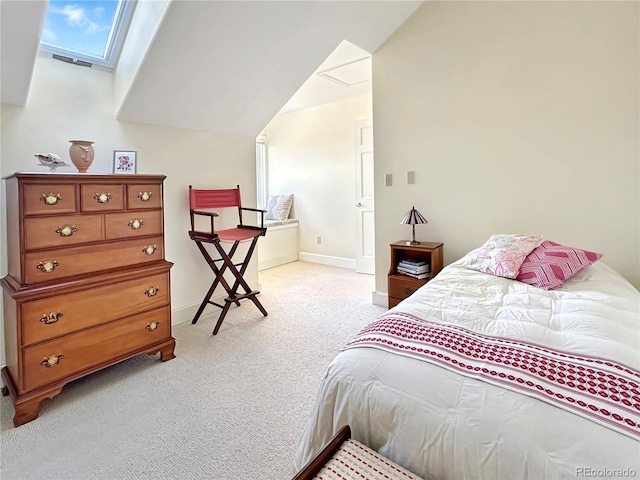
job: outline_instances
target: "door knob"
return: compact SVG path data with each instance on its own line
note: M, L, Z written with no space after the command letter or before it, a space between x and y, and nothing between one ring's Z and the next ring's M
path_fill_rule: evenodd
M362 205L361 201L360 203L359 201L356 205L356 207L361 207Z

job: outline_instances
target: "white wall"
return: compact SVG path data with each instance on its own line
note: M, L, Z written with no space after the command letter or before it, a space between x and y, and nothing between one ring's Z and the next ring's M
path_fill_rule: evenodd
M300 252L329 257L355 260L355 170L354 147L354 122L371 117L371 95L365 95L350 99L278 115L268 124L263 133L268 137L268 194L294 193L294 215L300 220L299 235L299 246ZM317 245L316 236L322 236L322 243Z
M0 174L5 177L17 171L36 171L44 173L49 169L38 166L34 154L53 152L68 160L68 139L87 139L95 141L95 159L88 173L111 173L113 149L132 149L138 152L138 173L165 174L165 209L166 259L175 263L171 271L173 322L188 321L208 289L213 275L193 242L189 239L188 184L203 188L230 188L240 184L244 204L255 205L255 138L115 121L114 116L113 76L103 71L80 67L39 57L27 108L2 105L2 134ZM4 182L2 182L2 260L0 264L2 277L6 274L6 213L4 205ZM255 257L245 276L251 285L257 284L257 262ZM227 223L237 223L237 214L231 211L227 217ZM73 166L58 171L72 173L77 172Z
M604 253L603 261L617 269L638 288L640 284L639 117L639 2L426 2L373 56L373 101L376 162L376 289L385 293L390 242L408 237L410 229L397 223L413 204L430 222L416 229L418 240L444 241L445 263L449 263L485 241L493 233L527 233L544 235L547 239ZM417 172L415 186L396 181L392 187L382 186L385 172L401 179L409 169Z

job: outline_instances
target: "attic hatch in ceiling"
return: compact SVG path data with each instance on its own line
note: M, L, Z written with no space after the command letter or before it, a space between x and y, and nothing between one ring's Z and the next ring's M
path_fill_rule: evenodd
M369 81L371 80L371 56L366 56L326 70L315 72L320 76L345 87L348 87Z
M135 5L135 1L129 0L50 0L40 45L40 51L46 54L51 54L57 59L83 66L91 66L96 65L112 71L117 61L128 29Z

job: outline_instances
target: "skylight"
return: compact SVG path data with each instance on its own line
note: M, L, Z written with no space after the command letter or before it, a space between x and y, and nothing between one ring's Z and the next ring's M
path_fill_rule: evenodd
M113 69L119 55L133 10L134 1L125 0L50 0L41 41L41 51L64 57L73 63L86 62Z

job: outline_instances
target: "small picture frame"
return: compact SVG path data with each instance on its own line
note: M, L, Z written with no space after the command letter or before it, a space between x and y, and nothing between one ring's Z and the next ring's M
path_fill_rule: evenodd
M135 174L137 170L137 152L129 150L114 150L113 173L128 174Z

